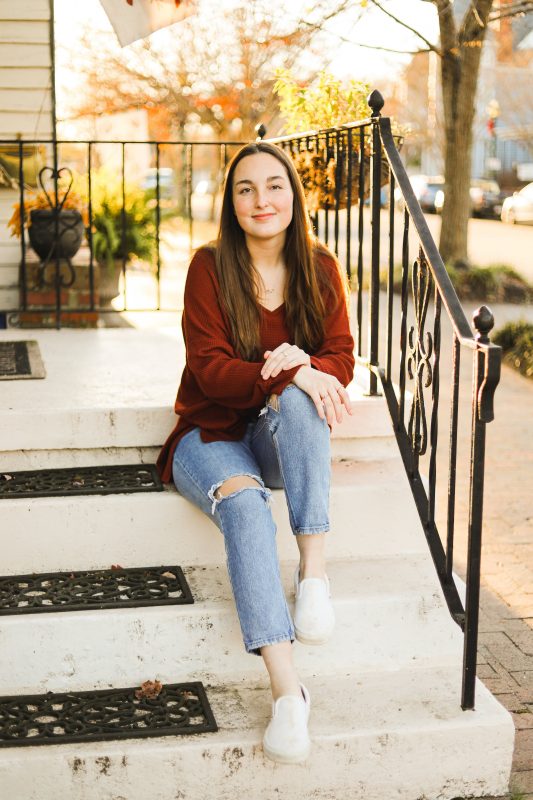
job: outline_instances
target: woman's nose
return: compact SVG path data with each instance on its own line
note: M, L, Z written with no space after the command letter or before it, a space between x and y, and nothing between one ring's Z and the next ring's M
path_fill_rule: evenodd
M262 190L258 189L256 192L256 206L259 207L263 207L268 204L268 200L266 192Z

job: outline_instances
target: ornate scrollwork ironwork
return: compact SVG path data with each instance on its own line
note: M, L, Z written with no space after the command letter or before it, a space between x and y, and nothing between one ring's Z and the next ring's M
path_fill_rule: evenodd
M72 253L78 249L83 233L83 225L81 215L78 211L64 208L66 200L71 190L73 183L73 173L68 167L62 167L56 170L52 167L46 166L39 171L38 182L50 208L41 210L41 230L51 224L58 225L51 244L38 241L39 233L30 234L30 240L33 248L41 259L38 272L37 287L68 288L74 284L76 275L71 259ZM51 279L46 275L50 266L55 267L53 258L58 256L65 262L67 268L58 271L54 268ZM56 189L60 180L67 176L66 186ZM53 182L53 191L48 189L50 180ZM37 220L32 219L32 227L36 226Z
M415 383L408 427L408 432L413 452L421 456L427 451L428 432L424 399L424 389L431 385L433 378L433 368L430 360L433 354L433 341L431 333L424 330L432 282L430 268L421 249L418 259L414 262L412 272L412 284L415 318L415 325L411 326L408 335L409 354L407 360L407 370L409 376Z

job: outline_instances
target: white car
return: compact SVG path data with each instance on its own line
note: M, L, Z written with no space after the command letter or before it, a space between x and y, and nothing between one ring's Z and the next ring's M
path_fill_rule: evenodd
M501 215L502 222L513 224L519 222L528 222L533 223L533 182L527 185L519 191L504 200Z

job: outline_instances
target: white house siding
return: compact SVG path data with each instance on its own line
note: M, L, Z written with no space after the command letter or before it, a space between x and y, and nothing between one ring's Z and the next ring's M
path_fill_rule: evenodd
M51 79L49 37L49 27L50 11L49 0L0 0L0 140L11 139L51 139ZM20 245L18 240L11 238L6 224L11 215L13 203L18 199L18 192L0 186L0 310L16 309L18 304L18 267L20 259Z

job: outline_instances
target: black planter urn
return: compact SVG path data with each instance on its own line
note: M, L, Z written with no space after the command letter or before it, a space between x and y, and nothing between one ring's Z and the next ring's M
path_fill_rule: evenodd
M28 228L28 233L31 246L42 261L57 257L68 259L72 258L80 248L84 233L84 224L80 212L74 209L63 209L59 211L58 222L57 241L56 236L54 211L50 209L37 209L30 212L30 224Z

